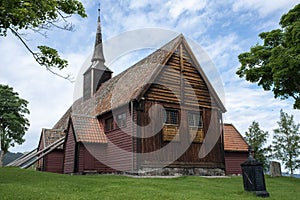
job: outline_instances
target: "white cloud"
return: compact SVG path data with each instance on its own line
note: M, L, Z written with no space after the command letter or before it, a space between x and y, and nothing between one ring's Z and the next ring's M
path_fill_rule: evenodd
M184 2L180 0L171 0L167 2L166 5L168 8L170 16L175 19L179 17L182 13L186 12L193 13L202 10L206 5L206 1L204 0L203 1L195 0L184 1Z
M27 134L25 134L25 143L21 146L17 145L12 151L28 151L36 147L40 134L42 128L51 128L56 123L59 118L72 103L73 84L66 80L56 77L37 64L33 58L20 43L17 39L10 36L6 38L2 38L2 44L0 48L0 54L4 55L0 63L0 84L7 84L12 87L18 92L20 97L26 99L29 103L28 107L30 111L28 118L31 124ZM74 54L65 55L65 57L70 60L69 64L74 67L70 67L65 72L76 73L77 68L75 66L82 61L82 56Z
M237 1L233 1L233 6L232 4L233 11L238 12L245 10L245 11L249 11L253 10L258 12L260 17L264 17L273 13L277 11L282 11L286 12L299 2L300 1L294 0L275 0L277 1L271 0L250 0L252 1L246 0L235 0Z

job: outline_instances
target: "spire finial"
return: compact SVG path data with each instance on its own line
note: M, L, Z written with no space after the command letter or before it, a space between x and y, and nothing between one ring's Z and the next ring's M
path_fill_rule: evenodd
M98 15L100 18L100 12L101 6L100 8L101 5L99 1L98 8Z

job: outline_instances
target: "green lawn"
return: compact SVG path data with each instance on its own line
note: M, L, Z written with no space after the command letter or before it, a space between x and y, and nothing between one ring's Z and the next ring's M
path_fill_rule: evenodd
M113 175L77 176L64 175L41 172L37 172L32 170L24 170L16 168L0 168L0 199L65 199L69 200L74 199L149 199L153 200L160 199L258 199L254 194L243 191L242 177L218 178L205 178L194 176L167 179L155 178L135 178ZM267 190L270 194L270 199L282 199L286 200L291 199L300 199L300 179L286 177L276 178L266 177Z

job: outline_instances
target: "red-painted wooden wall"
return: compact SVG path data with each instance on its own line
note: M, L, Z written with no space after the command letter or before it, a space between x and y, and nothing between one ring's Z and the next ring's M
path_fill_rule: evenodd
M64 173L73 173L75 170L75 158L76 144L74 135L74 131L72 126L73 125L69 124L68 132L66 136L64 148L65 149L64 160Z
M248 152L225 152L225 159L226 173L227 175L236 174L242 174L242 170L240 165L247 160L248 156Z
M63 164L64 156L64 151L61 149L57 149L55 150L54 150L46 156L45 155L44 162L44 167L43 171L58 173L63 173L63 168L64 162Z

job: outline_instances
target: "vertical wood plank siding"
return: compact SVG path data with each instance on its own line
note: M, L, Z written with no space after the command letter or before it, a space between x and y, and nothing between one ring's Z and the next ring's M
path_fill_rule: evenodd
M240 165L247 160L248 156L248 152L225 152L225 157L226 173L227 175L234 174L242 174L242 170Z
M157 163L158 161L162 163L164 162L175 161L171 166L182 167L192 166L197 167L219 167L224 168L224 163L223 150L220 137L212 149L207 156L201 159L198 156L202 143L192 143L185 152L181 155L178 150L183 141L188 139L188 131L187 124L179 130L180 140L179 142L175 142L170 145L170 142L163 141L162 134L162 130L150 137L148 137L156 131L157 127L162 127L161 115L162 114L158 112L157 116L155 121L152 121L152 125L149 126L149 116L147 116L152 114L148 112L150 107L159 102L147 101L145 104L145 112L140 113L142 125L141 132L143 139L141 139L141 153L147 153L156 151L167 145L169 145L169 148L165 150L162 154L150 155L147 156L143 155L140 165L143 167L151 167ZM215 109L211 109L203 108L203 112L205 113L203 129L205 136L210 126L212 130L211 134L220 134L218 114L219 111ZM187 111L183 109L180 114L187 116ZM164 106L170 106L170 104L160 103ZM187 123L187 120L184 121Z
M220 137L212 149L206 157L200 159L198 156L202 143L192 143L186 151L180 156L177 147L185 140L186 142L189 138L188 118L187 117L189 111L200 109L203 115L203 129L205 136L210 126L211 134L220 134L220 111L216 107L215 100L211 97L207 86L203 78L197 70L192 60L184 46L181 46L174 52L158 76L145 95L145 111L139 113L142 127L148 125L150 115L149 108L158 103L166 108L172 108L179 109L182 121L179 133L181 142L172 144L168 151L164 152L156 157L142 156L140 165L143 167L150 167L156 162L165 162L177 160L168 166L185 167L219 167L224 168L224 160L223 147ZM156 118L151 127L141 128L141 134L143 138L141 141L141 152L145 153L157 151L170 143L162 140L162 131L160 131L152 137L148 137L147 134L153 134L156 127L162 127L162 113L156 111Z
M64 173L73 173L74 171L75 159L75 146L76 146L73 129L72 125L70 125L69 131L67 134L65 145L64 165Z
M63 164L64 157L64 153L62 149L57 149L55 150L54 150L45 157L45 171L49 172L58 173L63 173L63 168L64 162Z
M129 134L133 134L133 136L136 136L136 125L135 127L136 119L136 115L134 111L133 118L133 124L132 122L130 109L124 107L121 109L113 112L114 115L119 113L126 112L126 126L121 128L117 128L111 131L105 132L108 140L107 149L107 162L108 166L113 167L106 169L110 172L119 171L114 168L118 168L123 170L129 172L136 168L136 158L133 159L132 152L136 152L136 141L133 141L133 137ZM112 113L107 114L109 115L104 116L102 120L101 119L103 125L106 118L112 115ZM127 152L131 153L129 157ZM124 151L122 154L122 150Z
M86 172L84 171L89 171L106 172L107 169L106 165L99 161L105 161L105 156L106 146L105 144L85 143L84 144L80 142L79 145L78 172L81 173Z

